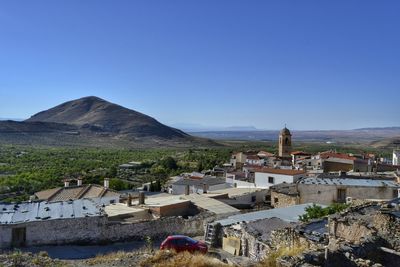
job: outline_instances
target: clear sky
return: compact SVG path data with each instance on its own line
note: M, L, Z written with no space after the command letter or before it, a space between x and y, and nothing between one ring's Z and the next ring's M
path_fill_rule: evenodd
M286 123L290 129L345 129L373 126L400 126L400 1L335 0L329 1L201 0L161 1L101 0L25 0L1 0L0 5L0 118L26 118L35 113L71 99L94 95L150 115L169 125L188 123L210 126L231 126L250 125L264 129L279 129Z

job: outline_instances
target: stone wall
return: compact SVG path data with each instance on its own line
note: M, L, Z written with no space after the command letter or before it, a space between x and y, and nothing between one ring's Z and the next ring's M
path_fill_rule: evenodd
M268 239L263 240L259 237L247 231L245 223L240 224L229 227L223 228L223 232L224 236L228 237L232 237L236 238L240 240L240 250L236 255L244 256L249 258L253 261L261 261L269 254L273 251L275 251L282 247L304 246L307 247L319 248L317 244L312 244L305 238L295 232L293 228L289 227L284 228L271 231L271 233Z
M51 245L58 245L72 243L94 243L99 237L99 230L106 224L106 217L85 217L87 218L64 219L33 222L24 223L13 225L4 225L0 226L0 247L10 247L12 243L12 228L26 228L26 246L53 244Z
M271 204L274 208L278 208L287 207L299 204L299 197L297 196L289 195L271 191Z
M191 236L197 236L204 235L205 227L207 223L212 221L215 217L209 213L201 213L201 214L185 219L181 217L166 217L156 220L133 223L108 223L103 227L102 235L99 239L105 242L129 240L138 240L142 239L146 236L152 237L154 239L161 239L169 235L175 234L179 234Z
M10 247L12 243L12 228L26 227L26 246L39 245L83 244L91 244L104 243L116 241L137 240L143 239L144 237L149 236L155 239L160 239L172 234L180 234L192 236L203 235L205 224L215 218L212 214L205 212L187 219L180 217L167 217L155 220L130 223L108 221L107 217L91 217L71 219L52 220L35 222L24 223L15 225L4 225L0 226L0 248Z
M354 266L354 262L358 264L362 261L362 265L357 266L371 266L375 263L382 264L379 266L397 266L400 259L400 220L396 209L371 204L367 204L363 206L352 208L339 216L337 215L329 217L329 254L327 263L340 263L343 267ZM335 266L337 265L331 264L327 266ZM365 264L369 262L372 264Z
M397 190L396 188L383 186L379 187L351 186L333 185L320 185L298 184L298 189L300 196L300 204L309 203L317 203L327 205L337 202L338 198L338 189L346 189L346 197L351 197L354 199L375 199L386 200L394 198L394 191Z

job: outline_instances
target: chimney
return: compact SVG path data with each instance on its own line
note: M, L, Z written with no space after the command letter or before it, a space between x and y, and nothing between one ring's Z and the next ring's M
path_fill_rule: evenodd
M145 203L145 196L144 191L140 191L139 194L139 203L137 204L141 205L144 205Z
M108 190L109 186L109 178L104 178L104 188L107 188Z
M129 208L132 204L132 196L130 193L128 196L127 203L127 205Z
M68 181L70 180L64 180L64 187L69 187L70 182Z
M189 185L186 185L185 188L185 195L189 195L190 193L190 189Z
M82 186L82 179L80 176L77 180L77 186Z
M207 184L203 184L203 194L207 193Z

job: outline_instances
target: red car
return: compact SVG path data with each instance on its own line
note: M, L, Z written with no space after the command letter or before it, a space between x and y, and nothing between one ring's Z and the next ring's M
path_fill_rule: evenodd
M174 236L169 236L161 243L160 250L169 249L177 251L175 252L180 252L184 251L193 252L207 253L208 249L207 245L204 242L196 240L186 236L180 235L172 235Z

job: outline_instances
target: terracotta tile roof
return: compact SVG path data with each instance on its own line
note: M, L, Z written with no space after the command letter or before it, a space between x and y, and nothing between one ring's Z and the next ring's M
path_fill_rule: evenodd
M35 194L37 198L42 200L47 199L53 195L57 192L63 188L59 187L57 188L56 188L45 190L38 192L35 193Z
M65 201L78 199L91 198L96 198L106 196L104 195L111 196L119 196L120 194L113 190L105 188L103 186L90 184L88 185L78 186L62 187L46 190L35 193L36 197L40 200L45 200L53 202L58 201Z
M103 195L105 190L106 192L107 190L107 189L101 186L95 186L93 185L83 194L85 198L95 198Z
M69 187L61 190L56 193L48 198L49 201L65 201L78 199L78 197L77 197L80 192L86 188L82 187Z
M321 153L320 156L323 159L333 158L337 158L351 160L355 160L358 158L350 156L346 154L342 153L326 152L328 153Z
M283 169L265 168L257 168L253 171L258 172L267 173L276 174L289 175L293 175L306 174L306 171L302 170Z

